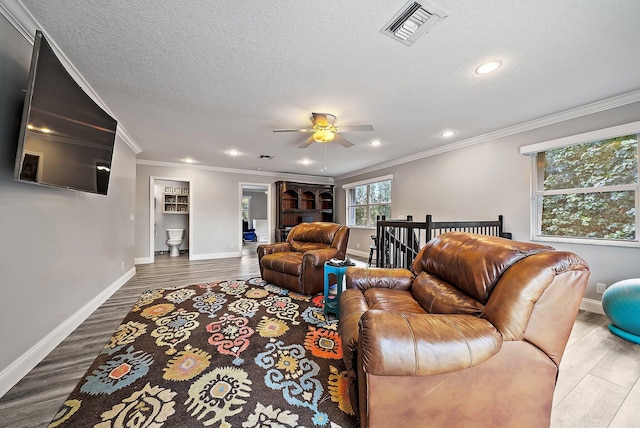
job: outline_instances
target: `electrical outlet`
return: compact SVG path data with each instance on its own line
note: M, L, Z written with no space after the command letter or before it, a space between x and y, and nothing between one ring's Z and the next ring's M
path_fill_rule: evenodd
M596 286L596 293L601 294L602 294L605 292L607 285L603 283L597 283Z
M358 243L356 243L356 248L359 249L360 248L360 244Z

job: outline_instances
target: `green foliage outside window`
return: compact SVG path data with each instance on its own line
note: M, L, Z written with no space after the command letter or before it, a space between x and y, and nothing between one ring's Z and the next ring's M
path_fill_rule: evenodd
M359 186L355 188L354 189L354 204L359 205L366 205L367 203L367 186Z
M241 201L242 207L242 220L247 221L248 223L249 219L250 198L250 197L242 197Z
M375 227L378 216L384 215L389 219L391 215L391 181L383 181L355 187L349 190L349 213L350 225L368 227Z
M355 225L362 226L366 226L367 224L367 206L357 206L352 208L355 210Z
M555 236L623 240L636 240L636 192L638 180L638 154L637 135L634 134L546 151L538 154L538 168L543 174L542 191L555 191L555 195L542 193L541 236ZM607 186L632 187L611 189Z

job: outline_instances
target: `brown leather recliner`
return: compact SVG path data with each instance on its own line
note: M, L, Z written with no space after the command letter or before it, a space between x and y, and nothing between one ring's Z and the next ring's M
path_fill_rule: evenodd
M424 426L469 427L543 427L549 425L554 390L560 361L579 308L590 273L587 264L575 254L536 244L451 231L429 241L415 259L412 269L348 268L346 275L346 290L342 293L340 327L352 405L358 413L362 427L420 427Z
M349 235L349 227L334 223L326 222L301 223L292 228L287 237L287 242L271 244L263 244L258 246L258 260L262 279L270 283L307 295L311 295L323 292L324 282L324 263L333 258L345 259Z

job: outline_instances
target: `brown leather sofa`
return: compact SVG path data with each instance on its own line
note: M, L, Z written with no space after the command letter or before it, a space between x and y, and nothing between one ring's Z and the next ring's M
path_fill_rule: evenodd
M414 260L412 270L350 267L346 274L346 290L342 293L340 329L349 382L349 393L362 427L549 427L553 394L560 362L590 274L587 264L575 254L536 244L451 231L429 241Z
M307 295L311 295L323 292L324 282L324 263L333 258L345 259L349 235L349 228L335 223L325 222L301 223L292 228L287 237L287 242L271 244L262 244L258 246L258 259L262 279L270 283Z

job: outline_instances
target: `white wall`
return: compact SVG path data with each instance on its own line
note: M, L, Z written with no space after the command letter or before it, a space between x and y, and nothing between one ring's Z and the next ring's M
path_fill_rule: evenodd
M505 231L513 233L514 240L530 241L530 158L519 153L519 146L636 121L640 118L640 103L636 103L528 132L375 171L350 176L336 181L336 191L338 222L346 222L344 184L393 173L392 194L392 218L402 218L412 214L415 221L424 221L425 214L432 214L435 221L493 220L504 214ZM588 262L592 272L585 297L600 301L601 295L595 293L595 282L609 284L627 278L640 277L640 248L550 243L544 243L556 248L575 252ZM351 229L349 251L362 254L367 252L375 229Z
M150 257L149 239L150 229L149 218L150 202L149 195L150 177L174 178L190 181L191 236L189 251L190 259L208 259L241 256L242 236L241 209L241 183L266 184L271 187L274 182L279 180L304 181L311 183L328 182L320 178L302 176L244 172L228 172L220 169L185 165L154 164L151 162L139 161L136 170L136 195L135 255L138 262L146 262ZM273 219L276 213L271 212Z
M32 47L4 18L0 16L0 233L4 242L0 247L0 291L2 295L2 309L0 313L0 396L4 386L14 378L15 372L24 368L27 360L46 356L38 354L54 341L56 330L101 293L132 275L134 271L134 222L132 217L135 212L135 155L119 138L116 142L108 196L98 195L15 182L13 176L21 113Z

